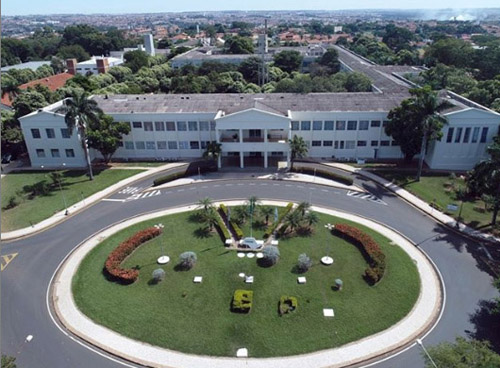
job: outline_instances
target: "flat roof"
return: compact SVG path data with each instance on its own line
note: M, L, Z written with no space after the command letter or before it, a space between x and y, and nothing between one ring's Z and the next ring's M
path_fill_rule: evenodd
M29 61L31 62L27 62L19 64L7 66L1 68L1 71L7 71L13 69L30 69L34 71L41 66L46 65L50 65L50 61Z

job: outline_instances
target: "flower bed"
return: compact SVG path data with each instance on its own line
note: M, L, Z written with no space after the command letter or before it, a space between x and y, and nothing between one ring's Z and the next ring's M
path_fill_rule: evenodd
M381 280L384 274L386 266L385 255L382 251L377 243L367 234L355 227L345 224L336 224L334 230L334 232L338 235L356 244L361 249L363 254L368 261L369 266L365 271L364 277L370 284L374 284Z
M135 282L139 275L139 271L135 269L127 269L121 268L121 263L137 248L144 243L160 235L162 232L161 228L152 227L138 232L128 239L123 242L111 252L105 262L104 269L113 279L121 283L128 284Z

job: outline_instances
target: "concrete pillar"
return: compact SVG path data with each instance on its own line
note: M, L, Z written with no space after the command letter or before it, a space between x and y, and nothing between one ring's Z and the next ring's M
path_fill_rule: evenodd
M220 169L222 166L222 162L221 164L222 159L221 158L221 153L218 157L218 161L217 159L218 163L218 168Z
M264 142L267 143L268 141L268 130L266 129L264 129Z
M240 151L240 168L242 168L243 170L244 166L244 152Z
M268 168L268 152L266 151L263 152L264 156L264 168Z
M220 143L220 130L218 129L215 130L216 136L216 142L219 143Z
M241 129L239 129L239 142L242 143L243 141L243 130Z
M289 149L287 152L287 166L288 170L290 168L291 160L291 154Z

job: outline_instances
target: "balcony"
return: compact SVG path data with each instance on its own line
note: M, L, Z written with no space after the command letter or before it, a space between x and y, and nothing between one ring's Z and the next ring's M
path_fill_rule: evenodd
M243 142L261 143L264 142L264 138L262 137L243 137Z

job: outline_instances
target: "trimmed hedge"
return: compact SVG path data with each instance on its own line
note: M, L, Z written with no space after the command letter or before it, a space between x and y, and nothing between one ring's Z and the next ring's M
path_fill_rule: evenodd
M346 224L336 224L333 231L340 236L354 243L361 248L363 254L368 261L369 265L364 274L364 278L372 285L380 281L384 274L386 266L385 255L382 251L379 246L370 236L359 229Z
M234 292L231 308L233 312L246 313L250 312L252 305L253 295L253 291L239 289Z
M182 172L179 172L160 177L154 180L153 185L154 186L156 186L167 183L172 181L186 176L186 171Z
M282 296L280 297L279 308L279 312L280 316L294 311L297 309L298 303L297 298L292 296Z
M229 224L232 229L236 239L239 240L244 236L243 232L239 226L235 221L231 219L229 222ZM227 221L228 218L228 211L227 207L223 204L219 205L219 209L222 213Z
M321 177L339 182L346 185L353 185L353 179L349 177L325 170L320 169L316 169L316 176ZM292 172L310 175L314 175L314 168L306 167L293 167Z
M263 237L267 238L272 235L278 226L288 214L289 214L293 207L293 203L289 202L291 203L288 203L283 212L278 218L278 221L275 222L268 225Z
M231 236L228 229L227 228L219 214L218 213L217 222L217 226L222 233L223 237L224 235L225 240L231 239Z
M135 250L144 243L160 235L162 232L161 228L152 227L138 232L123 242L109 254L105 262L104 269L114 280L125 284L129 284L135 282L139 275L139 271L135 269L127 269L121 268L121 263Z

